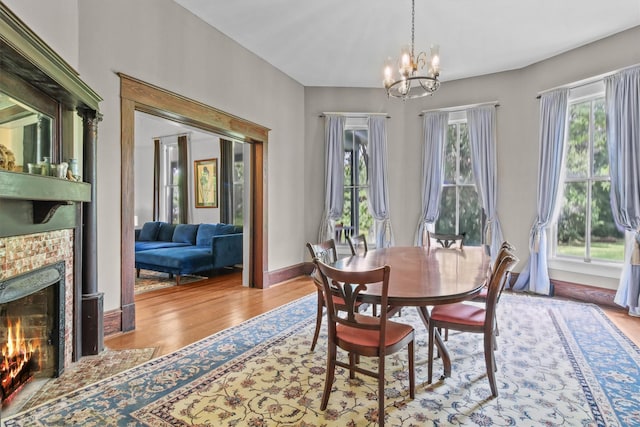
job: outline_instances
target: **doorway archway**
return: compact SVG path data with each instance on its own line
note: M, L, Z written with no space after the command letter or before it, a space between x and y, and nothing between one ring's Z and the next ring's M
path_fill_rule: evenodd
M251 144L251 211L249 220L250 236L249 260L245 260L248 266L250 286L260 288L266 287L265 268L267 263L266 202L266 184L264 172L269 129L166 90L118 72L120 79L121 111L121 331L129 331L135 329L134 274L135 257L134 250L134 199L132 189L134 185L134 141L135 111L139 111L246 142Z

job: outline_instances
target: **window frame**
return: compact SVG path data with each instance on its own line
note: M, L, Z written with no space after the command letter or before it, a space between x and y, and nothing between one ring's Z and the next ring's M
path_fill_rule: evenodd
M447 125L447 134L448 136L450 126L454 125L458 127L456 134L456 160L455 183L448 183L443 180L440 204L440 208L442 207L442 197L445 192L445 188L455 188L455 211L455 230L454 234L460 234L460 194L463 187L473 188L477 196L478 194L477 186L473 174L471 170L471 182L463 182L460 173L460 153L461 139L460 124L466 124L468 133L468 123L466 111L458 111L449 113L449 119ZM478 201L480 228L480 245L485 244L483 231L486 221L486 216L480 200ZM448 137L444 146L445 154L446 157L446 150L448 143ZM437 233L439 229L435 229L438 220L434 224L434 228ZM440 210L439 215L443 212ZM470 150L469 155L472 155Z
M367 184L361 184L358 182L352 183L345 180L343 184L343 195L349 190L351 193L351 206L352 224L346 224L350 229L350 233L355 236L361 233L360 226L360 203L358 194L363 188L367 193L367 210L369 210L368 201L368 195L370 186L369 165L366 163ZM347 117L343 131L343 141L346 141L346 132L366 131L367 135L367 147L369 140L369 128L368 117ZM358 161L361 152L358 149L357 155L352 155L351 161L352 173L356 178L356 182L359 175L360 169ZM338 230L336 230L336 245L340 247L349 246L345 235L343 239L338 238ZM372 248L375 247L375 242L369 240L369 236L365 234L368 246ZM344 149L343 161L348 150ZM354 142L358 139L354 137ZM347 232L345 229L341 232Z
M568 145L569 125L569 109L573 105L590 101L589 140L589 153L587 177L573 178L567 177L565 171L562 184L564 188L567 183L576 182L584 182L587 188L587 198L585 202L588 207L585 217L585 254L581 256L558 254L558 227L560 214L550 227L550 235L547 243L549 247L548 268L570 272L612 278L619 278L624 261L625 255L621 261L609 260L591 257L592 188L593 182L611 182L610 173L607 177L599 176L594 176L593 166L594 162L594 102L600 98L604 99L605 95L604 82L600 80L571 90L568 98L567 119L565 133L565 157L569 149ZM563 206L564 198L560 197L558 201L558 211ZM625 232L624 242L625 254L627 237ZM566 168L566 159L562 168Z

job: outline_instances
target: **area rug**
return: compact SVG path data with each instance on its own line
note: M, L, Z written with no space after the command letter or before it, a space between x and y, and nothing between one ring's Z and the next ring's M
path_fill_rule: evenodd
M136 277L134 288L135 295L155 290L176 286L176 280L175 276L170 279L167 273L158 272L147 270L140 270L140 277ZM192 275L185 275L180 277L180 285L191 283L205 279L205 277Z
M315 352L310 352L316 302L314 294L257 317L184 348L16 415L2 422L2 427L68 425L105 426L370 426L378 423L376 379L361 376L349 381L346 370L338 369L327 411L319 410L325 375L326 355L326 332L324 326ZM447 344L452 356L452 377L426 385L426 333L414 309L405 309L397 320L414 324L417 329L417 387L415 400L408 397L407 364L403 352L388 357L385 396L387 426L459 425L502 426L640 426L640 350L617 329L596 306L537 297L503 295L498 309L500 332L496 354L499 398L492 398L485 372L481 335L451 332ZM434 367L436 379L443 369L438 358ZM361 364L373 367L374 360L362 357Z

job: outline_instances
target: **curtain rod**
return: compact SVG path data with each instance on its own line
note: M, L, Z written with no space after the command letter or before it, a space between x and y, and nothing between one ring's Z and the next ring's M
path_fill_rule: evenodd
M183 136L187 136L193 133L191 132L193 131L186 131L188 132L183 132L179 133L164 135L160 136L156 136L152 137L153 140L158 139L176 137Z
M452 112L461 111L476 107L488 105L492 105L496 107L500 106L499 101L492 101L490 102L486 102L474 104L470 104L461 106L439 108L421 111L418 116L424 116L425 113L434 112Z
M326 116L327 115L336 115L348 117L358 117L379 116L384 116L387 118L391 118L391 116L386 113L377 113L355 112L323 112L318 116L322 118Z
M536 99L540 99L541 95L556 90L565 88L570 90L585 86L605 79L605 78L617 73L640 66L640 64L635 64L630 66L625 67L588 78L575 82L563 85L558 86L538 92Z

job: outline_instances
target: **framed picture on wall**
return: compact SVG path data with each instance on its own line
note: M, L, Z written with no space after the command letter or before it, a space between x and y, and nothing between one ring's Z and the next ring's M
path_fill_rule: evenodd
M217 170L217 158L213 158L194 161L195 199L195 208L218 208L218 194L217 187L218 181Z

